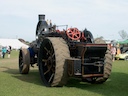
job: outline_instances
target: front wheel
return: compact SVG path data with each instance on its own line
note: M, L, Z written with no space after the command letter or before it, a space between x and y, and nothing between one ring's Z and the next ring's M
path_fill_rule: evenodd
M28 49L24 48L22 48L21 50L20 48L19 57L19 72L22 74L28 74L30 67L30 54Z

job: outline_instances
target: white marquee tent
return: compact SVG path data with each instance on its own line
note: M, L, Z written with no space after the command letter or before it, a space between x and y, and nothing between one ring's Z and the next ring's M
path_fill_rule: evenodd
M0 38L0 45L4 46L5 47L11 46L13 49L20 49L22 47L26 47L27 48L29 46L21 42L17 39L4 39Z

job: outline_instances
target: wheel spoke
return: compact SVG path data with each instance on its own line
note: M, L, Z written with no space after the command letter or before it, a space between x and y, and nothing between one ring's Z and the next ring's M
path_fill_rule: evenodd
M19 59L20 60L24 59L20 56Z
M22 67L23 67L23 63L19 66Z
M46 63L43 65L46 66L47 65L47 61L49 60L43 59L41 60Z
M52 56L49 56L47 60L48 61L52 61L55 55L56 54L52 54Z
M50 78L48 82L52 82L51 81L54 76L54 73L53 73Z
M53 54L53 48L51 46L51 51L49 50L45 47L44 48L50 56L51 55Z
M49 69L45 72L44 73L45 76L51 69L53 67L51 66L46 67Z
M47 62L47 59L42 59L43 62Z
M46 47L44 47L44 48L50 56L51 53L49 51Z
M52 64L55 60L54 59L55 54L52 54L52 56L49 56L48 59L42 59L43 62L45 62L45 67L47 65L48 61L51 61Z
M54 51L52 46L50 42L49 43L51 47L50 49L52 54Z
M74 37L78 38L79 36L79 34L74 34Z

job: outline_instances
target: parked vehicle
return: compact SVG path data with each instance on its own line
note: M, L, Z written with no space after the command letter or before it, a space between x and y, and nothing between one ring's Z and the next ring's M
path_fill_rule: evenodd
M92 33L86 29L82 31L81 31L76 28L67 28L62 30L58 30L58 26L50 24L49 26L45 19L45 15L39 15L39 21L37 25L36 34L36 38L35 43L31 43L30 47L28 48L21 48L19 54L19 70L21 74L28 74L30 65L33 66L34 64L38 64L40 76L45 86L50 86L48 87L55 86L61 86L65 85L69 77L72 77L81 78L82 81L85 81L91 83L102 83L106 81L109 77L111 73L112 65L112 58L111 54L110 49L107 44L98 40L96 41L95 42Z
M125 52L117 55L115 57L118 61L120 59L124 60L128 60L128 51Z

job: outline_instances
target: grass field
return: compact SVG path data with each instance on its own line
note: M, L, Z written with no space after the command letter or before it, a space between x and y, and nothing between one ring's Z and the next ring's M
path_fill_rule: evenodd
M12 51L10 60L7 57L7 56L3 59L4 58L0 58L0 96L128 96L128 61L115 61L113 64L112 74L111 75L109 79L103 84L92 84L81 82L77 79L70 79L65 87L51 87L51 88L43 86L43 85L40 78L38 70L38 67L32 68L31 66L30 73L27 75L23 75L19 74L18 65L18 51Z

